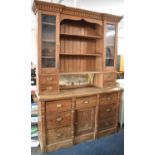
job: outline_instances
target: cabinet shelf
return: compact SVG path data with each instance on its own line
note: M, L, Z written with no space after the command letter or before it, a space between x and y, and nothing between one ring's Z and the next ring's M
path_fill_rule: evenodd
M55 59L55 57L53 56L42 56L42 58L49 58L52 59L50 58Z
M42 42L46 42L55 43L57 42L54 40L47 39L43 39Z
M64 36L68 37L66 36L71 37L77 37L86 38L89 39L87 38L94 39L99 39L103 37L96 35L82 35L76 34L64 33L59 34L62 36Z
M85 71L87 72L60 72L60 75L64 75L77 74L100 74L104 72L98 72L100 71L96 72L98 71L89 71L91 72L87 71L89 72Z
M47 25L56 26L56 24L54 23L42 22L42 24Z
M89 53L91 54L86 53L82 54L84 53L60 53L60 55L65 56L91 56L96 57L97 56L101 56L101 54L97 53L91 53L93 54Z
M112 57L106 57L106 59L115 59Z

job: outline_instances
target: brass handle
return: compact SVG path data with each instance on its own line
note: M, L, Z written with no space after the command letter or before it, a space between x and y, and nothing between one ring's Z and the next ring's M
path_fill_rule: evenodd
M50 87L47 87L47 90L52 90L52 89L51 85Z
M47 80L50 81L52 80L52 77L47 77Z
M60 137L64 136L63 135L62 133L59 133L55 136Z
M61 104L57 104L56 106L57 108L61 108L63 106Z
M105 110L108 112L111 110L109 108Z
M61 116L60 118L59 116L56 120L59 122L62 120Z
M84 101L85 104L88 104L90 102L88 101Z
M109 100L111 100L111 97L106 98Z

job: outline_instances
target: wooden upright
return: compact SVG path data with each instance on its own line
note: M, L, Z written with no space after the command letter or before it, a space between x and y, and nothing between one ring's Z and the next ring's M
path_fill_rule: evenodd
M37 25L36 29L37 37L37 93L39 113L39 138L42 152L51 151L66 147L89 140L93 140L105 135L111 134L117 131L118 119L118 108L122 90L116 83L116 67L117 45L117 39L118 23L122 17L79 9L53 3L38 1L34 1L33 7L33 11L36 16Z

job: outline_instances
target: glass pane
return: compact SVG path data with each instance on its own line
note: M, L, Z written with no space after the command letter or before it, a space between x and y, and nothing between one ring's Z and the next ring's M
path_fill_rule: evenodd
M114 66L114 58L115 44L115 25L109 24L107 24L106 27L106 50L105 48L106 52L106 59L105 57L106 61L106 66Z
M56 18L55 16L43 15L42 16L42 67L44 68L53 67L57 66L55 65L56 63L55 55L56 37L56 27L55 22L56 24Z
M56 21L56 17L54 16L42 15L42 22L54 23L55 25Z

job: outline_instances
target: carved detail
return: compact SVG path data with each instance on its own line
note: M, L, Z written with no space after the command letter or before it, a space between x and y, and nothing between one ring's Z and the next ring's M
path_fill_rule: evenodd
M35 1L34 1L32 9L35 14L36 14L38 10L46 11L50 12L51 11L65 14L74 16L78 16L82 17L95 19L100 20L104 20L109 21L118 22L123 18L120 16L116 16L108 14L95 12L81 9L74 8L63 6L65 5L56 4L47 2Z

